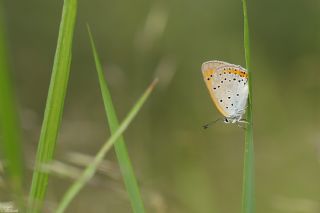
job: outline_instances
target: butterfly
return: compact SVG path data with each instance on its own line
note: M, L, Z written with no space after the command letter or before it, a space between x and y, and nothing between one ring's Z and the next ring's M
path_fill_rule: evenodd
M249 91L248 86L248 74L247 70L240 66L217 60L209 61L203 63L201 68L203 77L204 80L212 100L218 110L224 117L224 123L248 123L241 118L245 113ZM208 124L203 127L207 128L209 124Z

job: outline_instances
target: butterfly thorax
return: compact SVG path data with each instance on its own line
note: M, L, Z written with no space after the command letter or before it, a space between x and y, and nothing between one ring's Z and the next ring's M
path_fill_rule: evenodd
M231 124L238 123L247 123L244 118L243 120L242 117L245 113L245 109L240 109L242 110L238 110L234 115L227 117L224 118L224 123L233 123Z
M238 122L242 119L242 115L235 117L225 117L224 119L224 123L234 123Z

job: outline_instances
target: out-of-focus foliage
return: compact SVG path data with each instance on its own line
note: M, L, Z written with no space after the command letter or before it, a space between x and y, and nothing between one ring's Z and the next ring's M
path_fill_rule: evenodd
M68 157L72 151L93 156L109 135L105 130L105 116L85 25L89 23L94 34L119 117L123 118L148 82L156 75L160 78L159 86L136 121L128 130L125 135L134 169L138 177L145 204L148 212L192 213L197 212L239 212L241 208L241 195L244 131L236 126L229 126L219 123L204 132L201 125L220 116L209 98L200 73L201 63L207 60L218 59L244 66L242 11L241 1L203 0L198 1L184 0L160 1L121 1L111 0L107 1L79 1L79 10L75 36L69 88L65 104L65 110L55 158L67 164L76 164ZM302 212L311 213L320 211L319 195L320 191L320 135L319 131L320 105L320 4L318 0L302 1L248 1L248 8L251 37L251 68L253 72L253 100L256 170L256 210L262 213ZM20 112L22 119L25 154L30 165L34 159L51 72L61 10L62 1L30 1L5 1L5 3L16 89L19 96ZM124 192L123 184L118 174L115 155L110 155L108 159L112 169L99 173L70 206L71 212L130 212L130 204ZM56 203L70 183L69 179L50 176L47 208ZM7 199L0 189L0 202ZM76 158L77 165L85 163Z

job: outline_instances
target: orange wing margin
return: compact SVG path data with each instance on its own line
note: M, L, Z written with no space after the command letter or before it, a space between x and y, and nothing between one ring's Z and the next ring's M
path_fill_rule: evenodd
M203 77L209 93L214 104L218 110L223 116L227 117L227 115L226 111L223 110L220 106L217 99L215 97L212 91L212 87L213 87L212 83L213 79L212 77L214 72L215 72L217 67L209 68L205 68L203 65L202 67L202 71Z

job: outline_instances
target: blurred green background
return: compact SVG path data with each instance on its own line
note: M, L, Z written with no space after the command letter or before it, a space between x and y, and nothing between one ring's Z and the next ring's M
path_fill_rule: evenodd
M51 212L73 179L68 174L76 176L82 164L88 162L87 157L94 155L109 135L101 96L85 23L90 24L119 116L122 119L155 75L161 78L158 87L144 108L125 134L127 145L141 189L147 212L162 213L223 213L240 212L241 202L244 131L236 126L219 123L206 130L201 129L203 124L220 116L211 101L201 76L200 67L204 61L216 59L244 66L242 11L241 1L205 0L194 1L190 0L131 0L86 1L80 0L74 43L71 72L62 125L55 156L59 168L66 168L66 175L51 175L45 212ZM256 210L260 213L320 213L320 112L320 0L296 1L249 1L248 6L252 54L254 130L256 178ZM25 190L29 190L33 163L36 151L53 61L63 1L8 1L4 2L10 60L23 132L23 146L26 171ZM132 212L117 165L114 152L107 154L106 171L101 170L73 201L67 212ZM0 189L0 201L9 201L8 193L3 183Z

